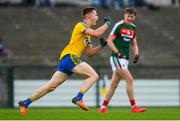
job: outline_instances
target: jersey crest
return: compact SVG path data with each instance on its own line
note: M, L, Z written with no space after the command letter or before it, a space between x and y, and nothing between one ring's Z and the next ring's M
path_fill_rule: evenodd
M130 30L126 28L121 28L120 30L120 34L124 39L122 40L127 41L131 41L133 38L135 34L135 30Z

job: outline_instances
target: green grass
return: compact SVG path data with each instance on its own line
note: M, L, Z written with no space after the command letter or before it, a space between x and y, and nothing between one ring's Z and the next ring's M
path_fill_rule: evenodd
M130 108L110 108L109 111L111 111L107 114L102 114L98 113L98 109L96 108L90 108L90 111L86 112L78 108L31 108L28 110L28 114L26 117L22 117L19 112L19 110L15 108L16 109L0 109L0 120L180 120L180 108L148 108L148 111L147 111L143 113L133 113L128 109Z

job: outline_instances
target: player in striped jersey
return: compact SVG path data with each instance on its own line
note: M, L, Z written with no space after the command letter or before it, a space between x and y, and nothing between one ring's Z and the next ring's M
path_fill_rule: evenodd
M131 104L131 108L132 112L143 112L147 109L143 108L142 108L136 105L134 97L133 86L133 78L131 74L128 69L129 59L129 48L131 43L132 43L132 47L134 54L135 57L133 63L137 63L139 59L139 54L136 36L137 34L136 26L132 23L135 20L136 16L136 10L133 8L128 8L125 10L124 19L125 20L122 20L117 23L116 23L109 36L108 40L108 44L111 50L112 50L112 54L110 58L110 61L113 72L111 85L110 86L104 100L102 105L100 109L99 108L99 112L103 113L107 113L108 111L107 107L109 102L111 99L120 81L120 80L124 79L126 82L126 90Z

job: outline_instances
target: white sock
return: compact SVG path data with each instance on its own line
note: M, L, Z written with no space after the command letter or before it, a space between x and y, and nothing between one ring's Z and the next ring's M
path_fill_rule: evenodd
M103 108L107 108L108 107L103 105L102 104L101 109Z

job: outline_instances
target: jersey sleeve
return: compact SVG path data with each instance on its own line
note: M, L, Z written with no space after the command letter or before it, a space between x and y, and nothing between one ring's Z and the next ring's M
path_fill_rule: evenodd
M113 36L117 37L119 33L119 28L117 24L116 23L110 33L111 36Z
M87 36L84 41L85 46L91 44L92 44L90 37L91 36Z
M135 26L134 32L133 39L137 36L137 30Z
M86 25L81 22L78 24L78 28L79 32L83 33L88 29Z

